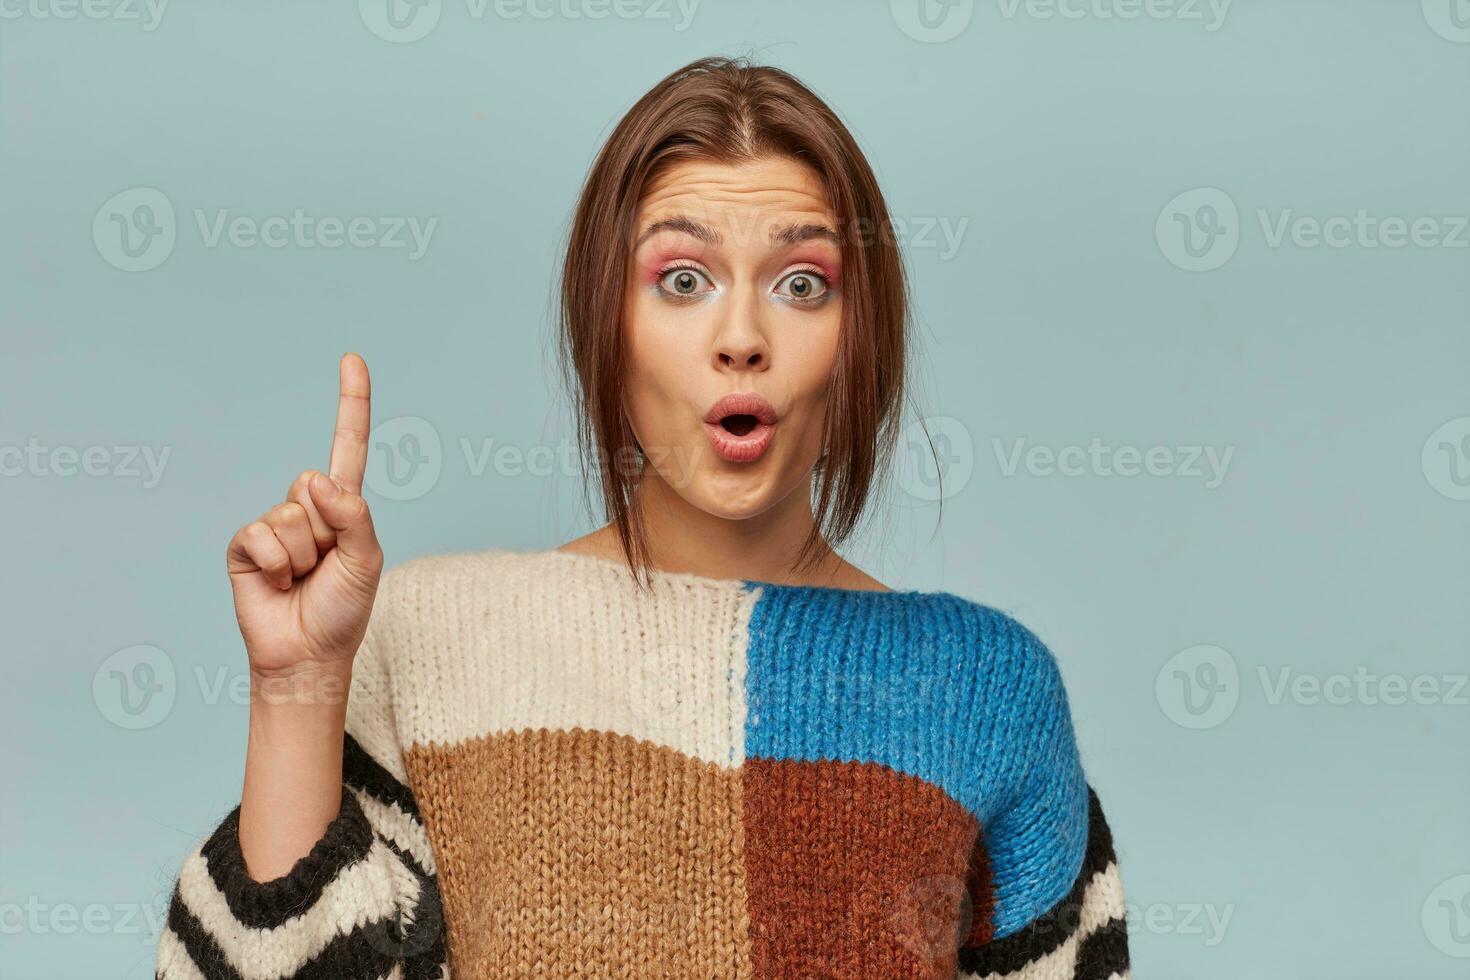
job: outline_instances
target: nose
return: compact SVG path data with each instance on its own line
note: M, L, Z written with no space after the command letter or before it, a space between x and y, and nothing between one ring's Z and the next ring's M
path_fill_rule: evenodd
M758 320L757 304L734 302L722 320L713 347L715 368L727 371L765 371L770 367L771 353L766 334Z
M763 343L754 342L746 344L724 344L717 354L720 365L730 369L764 369L769 361Z

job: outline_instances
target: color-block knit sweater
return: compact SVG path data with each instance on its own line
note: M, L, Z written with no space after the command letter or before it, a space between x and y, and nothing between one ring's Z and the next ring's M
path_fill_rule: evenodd
M162 980L312 978L648 978L1004 978L1099 980L1129 975L1123 896L1108 829L1080 764L1064 689L1051 652L1007 615L948 593L859 591L751 583L655 571L652 592L638 590L621 564L571 553L486 551L416 559L386 573L353 673L341 811L317 846L283 878L258 884L243 869L235 810L183 865L157 959Z

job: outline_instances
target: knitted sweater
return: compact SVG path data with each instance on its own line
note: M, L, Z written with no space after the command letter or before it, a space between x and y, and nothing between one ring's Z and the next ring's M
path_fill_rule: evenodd
M1050 651L1029 631L1001 612L945 592L876 592L765 584L655 571L652 592L638 590L621 564L573 553L487 551L420 558L386 572L354 670L348 714L341 810L320 842L282 878L260 884L246 873L238 842L238 809L183 863L157 956L161 980L304 978L543 978L1003 978L1095 980L1129 976L1122 887L1104 814L1082 771L1062 680Z

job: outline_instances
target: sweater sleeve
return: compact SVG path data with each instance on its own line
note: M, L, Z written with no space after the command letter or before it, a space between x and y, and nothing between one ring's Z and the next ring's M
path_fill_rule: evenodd
M186 860L179 874L158 949L156 975L161 980L267 980L383 980L448 980L446 939L433 853L408 783L395 730L390 682L371 624L354 666L344 744L343 784L340 809L318 843L281 878L257 883L246 871L238 839L238 806Z
M1015 750L1015 775L1006 791L1007 802L980 833L969 879L977 910L976 925L958 953L958 980L1128 980L1129 954L1123 891L1111 835L1098 797L1084 776L1060 672L1050 652L1034 637L1022 631L1029 649L1022 681L1018 682L1008 741Z

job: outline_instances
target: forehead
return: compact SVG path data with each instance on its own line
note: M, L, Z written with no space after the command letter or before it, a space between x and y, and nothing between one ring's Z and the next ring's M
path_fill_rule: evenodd
M771 157L734 164L704 161L685 161L670 167L650 182L639 205L638 218L640 226L676 215L712 226L737 226L756 231L765 220L786 223L796 220L832 223L834 219L823 180L813 168L788 157Z

